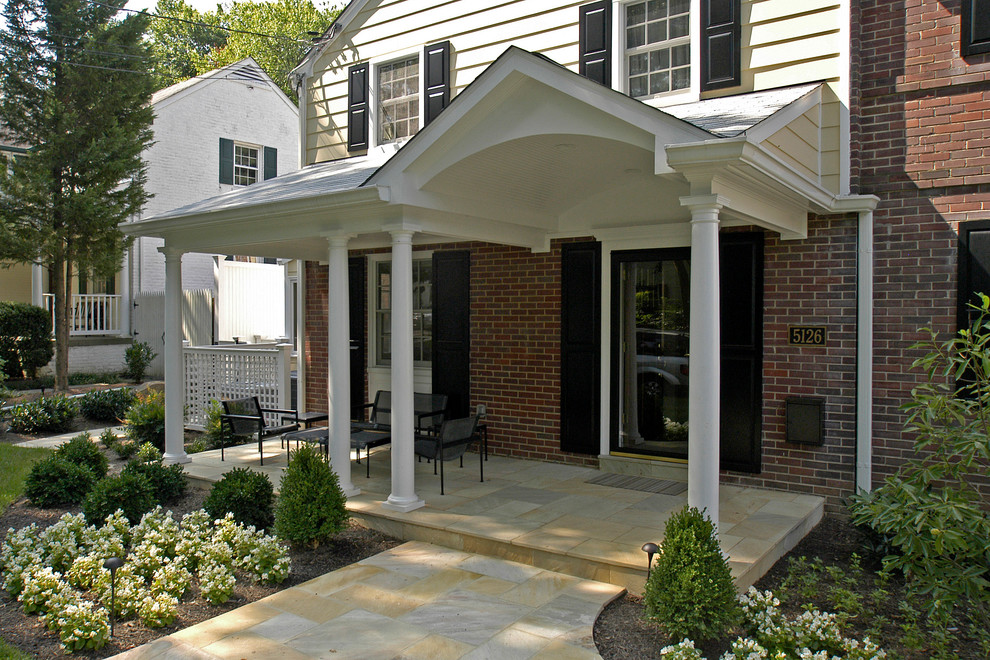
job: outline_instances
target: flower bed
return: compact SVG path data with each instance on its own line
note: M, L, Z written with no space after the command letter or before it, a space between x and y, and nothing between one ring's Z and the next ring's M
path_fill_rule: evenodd
M3 571L3 588L20 602L25 613L42 615L47 628L57 632L65 652L104 647L109 635L108 611L111 606L111 575L102 565L108 557L125 557L125 564L116 572L113 605L115 617L126 620L137 616L148 627L163 627L174 622L179 601L197 579L202 597L215 605L229 600L238 573L261 583L280 583L289 575L290 563L286 549L270 536L234 522L232 516L213 521L202 509L188 514L178 523L171 514L158 507L132 528L120 511L108 517L104 527L87 526L83 514L64 514L55 525L42 529L33 524L16 531L10 529L0 549L0 567Z

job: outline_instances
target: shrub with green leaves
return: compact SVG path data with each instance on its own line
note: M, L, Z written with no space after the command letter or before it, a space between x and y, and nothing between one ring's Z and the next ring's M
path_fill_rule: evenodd
M252 525L258 529L266 529L271 526L274 520L274 489L267 475L244 468L234 468L214 484L204 503L204 509L214 518L223 518L230 512L235 521L245 525Z
M131 525L136 524L143 515L155 507L155 503L153 486L144 475L122 474L103 478L95 485L86 498L83 504L83 512L90 525L101 525L105 519L120 508Z
M157 355L157 354L147 342L134 342L125 350L125 361L126 365L125 376L137 383L142 382L146 370Z
M644 600L646 616L658 622L671 637L679 640L686 637L700 641L719 637L740 619L740 611L728 563L721 550L713 523L696 508L685 506L667 521L663 541L646 585Z
M307 444L291 453L289 463L282 480L275 518L275 529L277 536L295 545L316 547L346 528L349 515L346 509L346 497L341 489L336 475L323 459L321 450L316 446Z
M94 442L88 432L83 432L60 446L55 451L55 455L75 464L88 468L98 479L103 477L107 474L109 463L108 459Z
M156 504L171 504L177 502L185 493L187 486L187 482L184 475L184 471L181 465L165 465L160 461L143 462L139 460L132 460L122 469L122 474L135 475L140 475L146 478L151 485L154 499Z
M128 437L137 444L150 443L163 452L165 448L165 410L164 393L152 390L137 396L137 401L130 407L125 416L124 420Z
M73 505L81 503L97 482L97 478L91 470L82 465L71 462L60 456L53 454L34 464L25 482L25 494L34 505L43 508L51 508L68 505Z
M912 390L912 398L903 408L909 413L905 430L915 437L913 457L871 493L856 495L851 506L852 521L872 529L888 541L895 551L883 559L885 570L902 571L913 594L925 597L931 614L946 621L964 598L968 612L976 612L990 626L990 514L974 483L985 475L990 463L990 297L980 294L981 305L971 307L979 315L970 328L961 330L949 340L939 341L936 331L928 328L929 338L914 346L928 352L913 363L926 373L926 381Z
M130 388L118 388L89 392L80 398L80 411L87 418L95 421L106 422L116 422L122 420L131 406L136 402L136 396Z
M3 369L6 375L12 378L21 378L25 371L31 379L35 377L37 369L48 364L54 352L50 314L43 308L25 303L0 301L0 357L3 361Z
M62 432L69 430L78 411L78 407L75 401L63 395L56 395L49 397L42 397L37 400L16 405L11 409L9 426L11 431L18 433Z
M233 444L235 437L231 431L229 426L221 422L221 415L225 413L222 404L216 400L212 400L206 409L207 417L205 428L206 449L216 449L222 446L229 446Z

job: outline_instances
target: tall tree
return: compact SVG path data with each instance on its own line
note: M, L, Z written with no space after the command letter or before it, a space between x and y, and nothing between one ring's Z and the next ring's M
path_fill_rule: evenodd
M126 0L7 0L3 13L8 28L0 34L0 121L8 138L31 147L29 154L15 161L9 171L0 171L0 259L26 263L40 261L49 267L54 286L56 349L56 388L67 389L69 318L74 270L109 278L119 269L128 242L117 225L140 211L148 196L144 190L146 174L140 153L152 143L152 110L148 102L155 85L148 71L152 56L141 38L147 27L147 17L118 14Z
M296 96L289 80L289 73L298 63L312 44L313 33L322 34L340 14L337 8L319 8L310 0L270 0L265 2L235 1L228 6L219 6L215 12L198 12L183 0L159 0L151 25L150 38L157 61L161 87L179 82L195 74L201 74L251 56L291 99Z

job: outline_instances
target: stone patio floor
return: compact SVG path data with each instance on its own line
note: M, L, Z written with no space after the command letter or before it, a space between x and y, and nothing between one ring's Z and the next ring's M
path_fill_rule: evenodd
M492 456L484 462L485 482L479 482L479 455L467 454L463 468L447 463L443 497L431 463L416 463L416 490L427 506L405 514L381 507L390 490L390 453L387 446L372 454L370 479L365 477L365 464L351 463L353 483L363 492L348 499L348 509L360 522L408 541L398 547L117 656L128 659L216 658L491 659L597 659L591 627L603 607L626 590L642 593L646 559L640 548L647 541L660 542L666 519L686 502L686 494L674 495L592 484L588 480L601 474L597 469ZM720 539L739 589L754 582L819 522L824 508L821 497L723 485L720 491ZM265 442L265 466L260 466L256 443L226 449L224 462L218 450L193 455L185 468L192 483L207 487L236 466L265 471L278 489L287 458L277 438Z

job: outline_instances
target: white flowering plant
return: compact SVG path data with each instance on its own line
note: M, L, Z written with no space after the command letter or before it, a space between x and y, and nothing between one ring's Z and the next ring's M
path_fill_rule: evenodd
M282 582L290 571L287 551L275 538L235 522L232 517L214 521L202 510L186 515L178 524L171 513L158 507L131 528L121 510L109 516L101 528L86 525L83 514L67 514L45 530L33 524L18 530L10 529L0 546L0 572L3 588L20 602L25 612L40 614L51 631L57 631L66 652L103 647L108 639L111 596L111 573L102 566L108 557L125 558L125 564L116 570L113 582L115 616L125 619L137 616L150 628L173 624L180 601L197 578L203 598L215 605L229 600L236 583L235 571L240 571L254 580L269 583ZM96 596L96 603L86 599L90 594Z

